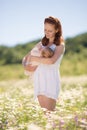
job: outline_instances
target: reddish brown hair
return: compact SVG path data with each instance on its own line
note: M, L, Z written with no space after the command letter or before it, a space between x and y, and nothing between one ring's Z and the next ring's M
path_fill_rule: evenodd
M47 23L54 25L56 30L58 29L58 31L55 35L55 38L53 43L56 45L60 45L63 40L62 35L62 29L60 21L58 19L51 16L47 17L49 18L45 18L44 23L44 24ZM45 35L42 39L42 43L44 46L48 45L49 41L48 37L47 39Z

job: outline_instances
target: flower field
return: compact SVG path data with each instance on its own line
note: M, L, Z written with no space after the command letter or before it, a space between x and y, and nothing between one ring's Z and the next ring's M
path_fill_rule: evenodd
M33 96L34 93L33 88L32 80L28 79L28 78L21 80L14 80L4 81L0 81L0 130L87 130L87 76L82 76L74 77L76 76L72 77L63 77L61 81L62 85L61 90L57 104L55 111L51 112L48 111L44 109L41 109L38 103L39 102L34 101Z

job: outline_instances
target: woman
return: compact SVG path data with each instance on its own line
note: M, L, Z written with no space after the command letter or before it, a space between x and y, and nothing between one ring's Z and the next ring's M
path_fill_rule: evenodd
M65 47L64 45L64 41L62 35L62 29L60 21L58 19L51 16L47 18L45 18L44 23L44 31L45 35L42 39L41 42L36 45L39 48L42 44L45 47L49 47L55 44L56 46L54 54L51 58L46 58L35 56L33 56L29 54L30 59L31 63L33 61L40 62L40 65L38 67L34 66L27 66L25 70L34 71L34 83L35 97L37 97L40 105L43 108L45 108L51 111L53 111L55 108L57 99L59 94L60 88L60 79L59 68L61 60L63 56Z

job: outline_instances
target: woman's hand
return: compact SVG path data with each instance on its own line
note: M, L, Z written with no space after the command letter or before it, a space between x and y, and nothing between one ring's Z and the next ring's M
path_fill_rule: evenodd
M30 64L26 66L25 65L24 69L31 72L34 72L38 66L34 66L31 64Z

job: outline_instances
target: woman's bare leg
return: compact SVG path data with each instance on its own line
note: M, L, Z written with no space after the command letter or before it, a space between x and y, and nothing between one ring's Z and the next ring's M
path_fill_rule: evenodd
M39 103L42 108L45 108L51 111L53 111L55 108L56 104L56 100L49 98L43 95L39 95L38 98Z

